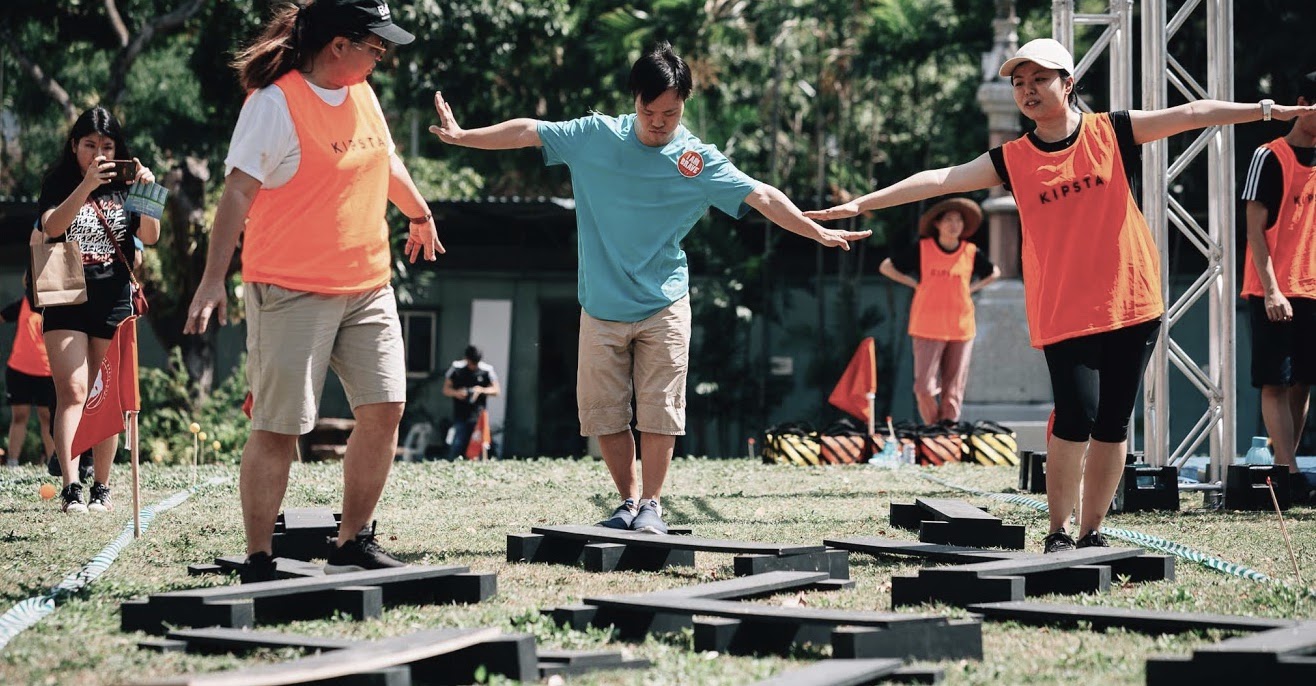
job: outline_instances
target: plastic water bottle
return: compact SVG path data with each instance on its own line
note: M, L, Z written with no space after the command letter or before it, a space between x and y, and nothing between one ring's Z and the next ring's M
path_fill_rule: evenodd
M1267 446L1268 440L1266 437L1261 437L1253 436L1251 446L1244 458L1243 463L1249 465L1272 465L1274 462L1273 455Z

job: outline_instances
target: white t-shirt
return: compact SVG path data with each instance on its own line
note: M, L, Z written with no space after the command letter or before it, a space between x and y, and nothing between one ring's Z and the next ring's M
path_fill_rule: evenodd
M262 188L271 189L284 185L293 177L300 163L300 145L284 93L279 87L272 84L257 91L244 103L234 130L225 162L225 177L235 169L239 169L261 182ZM336 107L345 103L349 88L327 89L308 83L310 89L327 104ZM372 89L368 89L371 100L384 125L390 156L396 151L377 97Z

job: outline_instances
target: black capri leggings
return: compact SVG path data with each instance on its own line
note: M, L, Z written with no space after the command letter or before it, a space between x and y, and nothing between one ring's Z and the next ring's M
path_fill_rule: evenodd
M1150 358L1160 327L1160 319L1115 330L1066 340L1043 347L1051 379L1055 404L1054 436L1072 442L1098 441L1116 443L1126 440L1130 416L1134 407L1140 382Z

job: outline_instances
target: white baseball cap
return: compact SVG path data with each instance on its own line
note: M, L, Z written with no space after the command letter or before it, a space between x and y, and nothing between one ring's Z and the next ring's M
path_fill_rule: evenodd
M1033 62L1050 69L1064 70L1072 76L1075 71L1073 58L1069 51L1059 42L1050 38L1041 38L1030 41L1018 49L1014 56L1005 62L999 70L999 76L1009 78L1017 67L1024 62Z

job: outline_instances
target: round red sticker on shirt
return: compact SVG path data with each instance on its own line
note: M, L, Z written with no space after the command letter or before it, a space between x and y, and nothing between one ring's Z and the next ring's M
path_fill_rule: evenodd
M695 150L688 150L682 154L678 160L678 170L684 177L693 178L699 175L702 171L704 167L704 161L701 154Z

